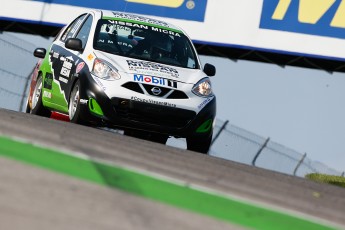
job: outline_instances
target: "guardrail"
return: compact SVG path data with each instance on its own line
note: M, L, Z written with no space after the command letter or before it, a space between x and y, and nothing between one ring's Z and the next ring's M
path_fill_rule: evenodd
M240 128L232 124L228 121L217 120L214 132L212 143L209 154L213 156L218 157L283 173L298 176L303 176L309 173L321 173L344 176L344 172L342 173L330 168L323 164L312 160L308 158L306 153L301 153L274 142L267 138L261 136ZM17 111L22 111L25 107L27 91L27 84L36 61L32 54L36 46L8 33L2 33L0 36L0 48L2 55L0 55L0 107ZM180 148L185 148L185 139L169 139L168 144Z
M307 153L301 153L275 142L271 141L270 137L266 138L231 124L228 120L224 121L217 119L216 122L212 144L209 153L209 155L242 163L283 173L296 176L303 177L307 174L312 173L322 173L332 175L344 176L344 172L342 173L327 166L327 165L314 161L307 157ZM175 139L173 140L169 140L168 145L175 146L181 148L186 148L185 139Z

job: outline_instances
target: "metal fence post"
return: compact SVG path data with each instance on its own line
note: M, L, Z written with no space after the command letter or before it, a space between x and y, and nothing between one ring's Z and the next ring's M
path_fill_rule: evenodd
M226 120L223 124L218 132L213 139L210 145L210 149L211 147L216 140L224 129L225 129L229 121L230 120Z
M267 145L270 139L270 137L268 137L265 142L258 151L252 161L252 165L255 166L256 161L258 157L261 153L263 150Z
M307 155L306 153L305 153L300 160L296 166L296 168L294 170L293 175L296 176L296 173L298 169L303 162Z

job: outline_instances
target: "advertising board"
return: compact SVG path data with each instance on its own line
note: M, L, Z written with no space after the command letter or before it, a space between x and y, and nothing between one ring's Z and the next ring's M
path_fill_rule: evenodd
M302 56L344 61L345 57L345 0L223 0L169 0L82 0L8 0L0 9L0 20L6 20L21 21L46 25L64 25L88 8L97 8L128 12L145 15L171 22L185 30L196 43L224 47L230 47Z

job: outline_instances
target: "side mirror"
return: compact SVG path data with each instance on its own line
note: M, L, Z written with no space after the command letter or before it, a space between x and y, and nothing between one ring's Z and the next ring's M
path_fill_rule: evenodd
M35 52L33 53L35 57L41 58L43 59L45 57L46 53L46 49L42 48L37 48L33 51Z
M77 51L82 51L83 49L82 45L82 41L80 39L76 38L68 38L66 42L65 43L65 47L72 50Z
M204 67L204 72L205 72L207 76L215 76L216 72L216 70L215 66L211 65L213 64L206 63Z

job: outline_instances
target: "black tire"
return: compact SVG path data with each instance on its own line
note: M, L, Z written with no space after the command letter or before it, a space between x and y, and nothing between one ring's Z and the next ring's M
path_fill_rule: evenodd
M42 101L42 88L43 84L42 80L42 76L40 73L37 78L36 85L33 93L32 100L32 107L30 111L30 107L28 102L26 111L28 111L29 110L31 114L33 114L45 117L50 117L51 115L51 111L44 107Z
M133 137L141 139L147 140L158 143L165 144L166 144L168 137L168 136L163 134L146 132L142 131L130 130L125 130L124 133L124 135Z
M207 154L209 150L211 144L212 138L212 132L210 135L204 136L195 136L187 137L186 139L187 145L187 149L193 151L205 154Z
M27 103L25 113L30 113L31 109L29 104L29 100L27 100Z
M80 82L78 78L75 83L71 92L69 103L69 118L72 123L80 124L84 124L84 121L81 119L80 114L80 94L79 96L80 88Z
M149 140L157 143L166 144L168 137L167 135L160 134L150 133L149 138Z

